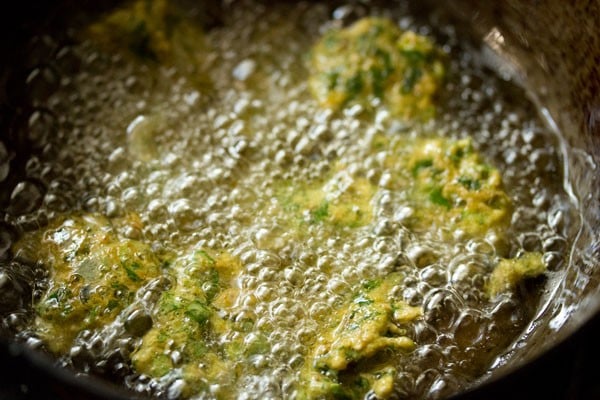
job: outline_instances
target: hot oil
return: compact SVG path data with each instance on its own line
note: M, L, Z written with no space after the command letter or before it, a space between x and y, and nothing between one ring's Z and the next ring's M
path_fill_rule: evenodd
M505 246L512 257L524 251L541 251L550 275L564 268L576 228L575 211L562 185L563 166L556 139L546 130L523 91L481 66L475 50L463 47L451 26L429 26L404 15L390 14L402 27L439 35L451 60L444 98L435 120L416 127L400 123L381 110L371 117L355 106L337 114L319 107L307 91L306 52L327 26L343 22L330 16L347 17L347 6L332 12L322 5L308 4L269 7L249 1L232 8L223 25L206 32L207 52L204 62L214 87L201 89L173 67L150 67L118 53L105 52L89 40L55 52L50 64L60 77L58 86L22 124L39 145L27 163L27 177L14 196L6 221L17 233L34 230L66 212L99 212L112 219L130 212L140 215L142 226L122 228L121 235L150 243L153 250L186 254L193 248L224 249L240 259L244 268L238 279L239 295L227 317L254 321L246 337L266 332L270 351L241 361L235 366L244 372L233 386L232 398L288 398L296 395L299 373L318 334L360 281L399 271L406 276L396 295L412 305L423 305L423 317L404 328L417 345L414 351L397 356L396 394L398 398L440 398L459 391L484 373L499 354L515 340L534 314L544 282L530 282L517 293L488 300L483 286L500 252L489 239L471 239L452 244L440 240L438 233L417 236L401 225L402 197L380 185L387 172L369 146L374 134L418 136L436 134L451 138L471 137L475 146L500 172L515 207ZM335 160L380 186L373 202L374 220L366 226L333 231L324 224L300 223L301 239L290 227L290 214L279 204L278 189L283 181L299 185L326 175ZM83 332L70 353L60 357L61 364L118 379L135 391L177 398L181 382L136 374L126 361L137 343L118 322L100 332ZM158 280L147 288L152 303L164 285ZM157 124L149 133L138 130L147 121ZM25 327L20 335L40 345ZM232 334L216 339L222 344L235 339ZM197 394L197 398L211 398L210 392Z

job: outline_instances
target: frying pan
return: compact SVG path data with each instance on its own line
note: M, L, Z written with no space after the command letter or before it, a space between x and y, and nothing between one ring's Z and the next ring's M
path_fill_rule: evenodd
M528 398L586 399L600 398L599 373L596 363L600 350L597 339L600 335L600 174L597 169L600 158L600 29L596 26L600 18L600 1L589 0L566 2L560 0L483 2L468 0L437 2L430 0L412 6L416 15L435 10L488 50L490 65L525 87L551 130L561 137L561 152L567 161L566 176L571 183L572 195L579 203L582 225L567 269L552 282L535 318L519 338L500 358L494 370L455 398L465 399ZM12 128L16 119L32 106L31 99L51 91L56 82L49 77L31 93L28 78L46 54L55 50L40 42L31 41L45 32L58 32L70 23L113 7L114 1L70 1L48 2L29 0L3 6L0 15L0 151L0 215L4 215L8 198L24 169L24 157L34 144ZM115 399L136 397L107 381L57 368L50 358L13 340L8 330L2 327L0 390L0 399ZM27 281L34 278L25 274L20 281L1 288L0 312L18 306L32 288ZM6 243L15 235L2 225L0 241L0 261L5 262ZM217 4L209 1L208 16Z

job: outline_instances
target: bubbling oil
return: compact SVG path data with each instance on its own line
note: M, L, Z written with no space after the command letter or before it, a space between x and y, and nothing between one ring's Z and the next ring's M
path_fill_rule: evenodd
M500 171L515 207L506 245L512 257L524 251L541 251L550 274L563 269L576 228L574 208L562 185L562 163L556 139L547 131L521 89L501 79L480 64L476 50L462 45L452 26L433 26L404 14L372 8L371 13L390 16L403 27L439 36L450 60L443 104L434 120L416 127L400 123L383 110L370 117L358 106L336 113L320 108L308 93L304 56L326 27L345 23L352 5L331 9L321 4L269 5L249 1L237 3L224 18L224 24L205 33L209 49L205 59L214 87L209 91L199 90L173 67L151 69L118 53L107 53L88 40L61 48L54 42L48 61L27 83L36 107L22 117L20 128L36 146L25 167L26 178L14 186L4 220L8 227L0 243L8 243L24 232L38 229L58 216L78 211L102 213L111 219L133 211L140 216L143 227L122 229L121 235L150 243L153 249L185 254L190 248L224 249L240 259L244 267L238 281L240 293L229 318L254 321L246 340L268 331L269 352L240 361L243 372L230 397L246 399L294 398L298 390L300 370L324 323L362 279L381 277L397 270L406 276L396 295L411 305L422 305L424 317L403 327L418 346L397 360L395 398L443 398L464 388L488 370L495 358L514 341L533 315L541 289L533 285L525 297L514 294L487 300L484 285L498 251L490 240L477 238L451 243L441 241L436 233L416 235L402 226L403 206L398 193L385 188L389 173L380 161L383 154L372 152L371 139L378 133L414 136L433 132L452 139L471 137L476 148ZM333 232L322 224L306 224L305 240L299 241L288 228L290 216L276 202L276 187L282 180L300 184L327 174L334 159L379 187L373 202L373 221L366 226ZM182 383L176 379L157 379L134 372L127 360L139 340L128 335L123 322L117 321L98 332L82 332L70 352L59 359L62 365L117 380L136 392L177 399ZM32 313L19 310L6 317L2 324L12 326L33 346L44 346L28 328ZM166 285L162 277L143 287L135 302L153 304ZM135 139L136 126L153 117L161 122L151 138ZM39 267L32 280L37 299L44 290L44 269ZM0 274L0 284L6 285L17 266ZM223 344L237 339L231 334L218 338ZM195 398L212 398L210 393L198 393ZM0 145L0 163L7 153Z

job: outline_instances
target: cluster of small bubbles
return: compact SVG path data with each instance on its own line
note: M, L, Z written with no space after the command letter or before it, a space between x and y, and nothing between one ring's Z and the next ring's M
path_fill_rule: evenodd
M207 32L211 70L216 93L204 93L171 69L159 67L156 72L119 54L108 54L89 42L61 47L55 39L42 35L31 42L24 88L31 105L16 118L10 133L22 143L31 142L32 153L25 165L25 177L10 188L4 226L0 227L0 259L2 263L18 233L38 229L51 219L70 212L99 212L112 219L136 213L142 226L118 231L125 237L147 241L155 251L187 252L191 247L227 251L240 260L243 269L234 283L240 294L226 316L234 321L252 321L243 340L250 346L264 333L270 349L266 354L253 355L236 367L249 372L235 384L238 398L293 398L298 388L298 375L323 327L356 290L358 283L399 271L405 280L393 290L393 297L423 308L423 317L400 326L418 347L397 361L396 392L402 398L442 398L459 390L485 371L499 350L509 345L531 316L516 296L504 295L490 302L485 291L486 281L501 252L490 239L470 239L458 245L441 243L437 234L415 235L403 226L416 212L393 187L395 177L385 166L387 150L372 154L372 141L377 133L390 133L393 146L402 134L417 137L421 130L452 138L470 137L485 159L502 171L504 184L515 206L508 245L511 256L527 251L541 252L550 272L562 269L575 227L574 211L559 181L550 178L563 169L555 141L532 116L536 113L520 91L479 68L471 53L459 51L452 27L439 27L448 52L460 55L450 61L450 72L460 78L446 83L447 101L440 109L438 118L421 129L410 129L381 110L370 121L365 109L357 105L338 113L318 107L307 92L303 55L326 26L343 26L370 12L386 13L360 5L343 5L331 11L321 3L266 7L249 0L232 9L223 26ZM172 375L159 379L133 372L127 360L152 322L152 308L165 281L145 286L119 320L99 331L83 331L62 362L83 372L117 376L135 392L174 399L180 397L185 381ZM336 162L352 177L364 177L379 189L373 200L373 221L363 227L334 229L326 223L312 223L310 213L294 218L278 198L282 186L322 181L330 176ZM32 318L23 299L42 297L47 276L40 276L32 289L30 272L15 261L0 268L2 329L24 330ZM128 132L139 118L156 121L156 127L138 134L156 146L137 146ZM0 184L11 172L12 149L0 141ZM429 34L436 30L408 16L394 16L401 26ZM175 350L168 353L175 364L181 364L181 354ZM236 341L232 333L218 338L224 343ZM28 341L40 343L33 332Z
M138 338L142 337L152 326L152 321L149 311L156 302L161 293L169 283L168 279L162 277L150 281L140 290L132 304L128 306L116 320L98 331L84 330L80 332L68 354L62 357L61 362L64 366L68 366L87 373L104 374L124 378L133 373L128 359L138 344Z

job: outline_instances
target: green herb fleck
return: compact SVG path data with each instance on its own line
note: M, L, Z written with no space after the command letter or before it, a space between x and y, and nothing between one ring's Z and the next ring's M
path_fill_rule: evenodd
M159 354L151 360L151 369L152 373L156 376L162 376L169 372L172 368L171 360L168 355L163 354Z
M179 310L181 308L181 304L180 303L175 297L172 293L165 292L161 298L160 303L160 308L161 312L167 313Z
M427 59L426 55L422 52L417 50L401 50L400 52L407 60L410 65L413 66L424 63Z
M200 324L205 324L209 319L212 313L211 309L206 305L198 301L194 301L189 305L188 305L186 310L185 315L189 317L193 320Z
M186 344L187 349L188 348L190 353L193 357L198 358L204 356L208 351L208 349L205 343L201 341L191 341Z
M361 356L361 355L357 350L350 348L344 348L343 351L344 351L344 355L346 358L346 359L354 361L354 360L358 360Z
M109 300L109 301L107 305L107 308L111 311L116 308L119 307L119 302L117 300L113 299Z
M60 287L49 295L46 301L51 300L55 300L58 302L62 302L65 298L66 296L70 295L71 291L69 289L62 287Z
M327 89L328 90L332 90L336 88L338 84L339 74L338 72L334 71L332 72L328 72L322 75L327 83L326 85Z
M408 94L412 92L417 82L422 76L422 70L419 68L413 67L408 69L407 73L405 75L402 87L402 94Z
M136 263L132 263L131 266L127 265L126 263L122 263L122 265L126 272L128 278L134 282L138 282L142 279L137 275L133 269L135 268L136 270L140 266Z
M329 213L328 209L329 205L327 201L324 201L319 207L312 212L312 221L316 223L317 222L321 222L325 220L328 217Z
M437 187L433 189L432 189L429 196L429 200L433 203L447 208L450 209L451 205L449 200L443 196L441 187Z
M411 172L413 177L417 177L419 173L422 169L425 169L433 166L433 160L429 159L421 159L423 160L418 160L413 167Z
M481 184L478 180L463 176L460 176L458 180L459 183L469 190L478 190L481 188Z
M379 58L383 63L382 77L385 79L389 77L394 70L395 69L391 59L391 57L389 53L379 48L378 47L375 51L375 56Z
M214 265L215 261L206 251L202 250L199 250L195 252L195 256L198 256L207 261L212 265ZM200 261L199 259L198 261Z
M372 67L369 72L371 76L373 93L376 98L383 99L384 95L384 79L385 81L384 71L377 67Z
M372 290L378 287L381 283L381 281L379 280L374 280L367 280L362 283L363 290L364 289L368 291Z
M350 78L346 81L345 88L349 98L353 98L359 94L362 91L364 83L363 82L362 74L360 72Z
M459 148L449 156L454 165L458 165L462 158L464 157L465 153L464 149L460 148Z

